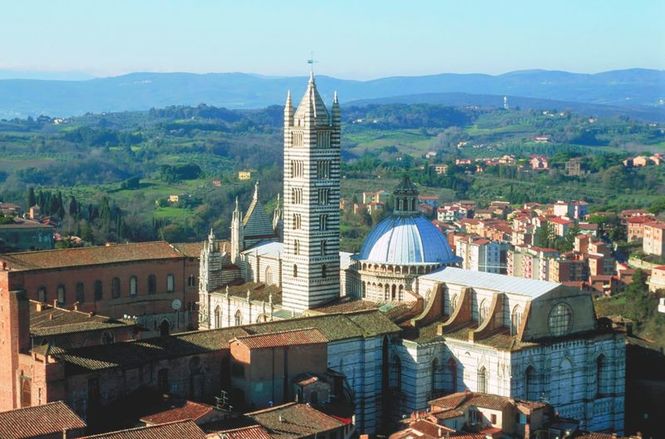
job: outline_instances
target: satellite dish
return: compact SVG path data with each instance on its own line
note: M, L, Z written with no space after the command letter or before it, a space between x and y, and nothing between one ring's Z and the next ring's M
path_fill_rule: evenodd
M182 305L182 303L180 299L174 299L171 304L172 309L176 311L180 309Z

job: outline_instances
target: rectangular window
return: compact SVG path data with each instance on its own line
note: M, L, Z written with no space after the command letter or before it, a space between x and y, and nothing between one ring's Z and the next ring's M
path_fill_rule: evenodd
M291 177L294 178L303 177L304 173L304 165L303 161L299 160L291 160Z
M325 179L330 178L330 167L331 161L329 160L319 160L321 161L317 161L317 177L320 179Z
M495 425L497 422L497 418L496 414L491 414L491 424Z
M75 293L76 295L76 301L80 303L81 303L85 302L84 285L81 281L76 284L76 289Z
M175 291L175 278L173 274L168 274L167 277L167 292L171 293Z
M319 229L320 231L324 231L328 230L328 215L326 214L321 214L319 217Z
M295 131L297 132L292 132L292 145L295 146L302 146L303 144L303 133L301 132Z
M318 190L318 201L319 205L325 205L329 204L329 189L327 188L323 188Z
M301 227L301 214L297 214L297 213L293 215L293 229L296 230L300 229Z
M94 292L95 300L98 301L103 299L103 284L101 280L96 280L94 284Z
M317 147L322 148L329 148L330 146L330 132L328 131L324 131L322 132L318 132L317 135Z
M293 204L301 204L302 202L303 197L302 188L293 188L292 191L292 200Z
M65 304L66 296L65 289L64 285L59 285L57 288L57 301L59 306L63 306Z

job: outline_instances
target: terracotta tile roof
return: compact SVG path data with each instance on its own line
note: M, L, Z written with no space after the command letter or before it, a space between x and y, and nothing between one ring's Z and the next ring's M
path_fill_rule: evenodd
M62 401L58 401L42 405L26 408L17 409L0 413L0 436L4 439L11 439L28 438L53 434L58 434L62 435L63 430L73 430L86 428L86 424Z
M188 420L195 421L211 413L215 410L212 406L191 401L185 401L182 405L173 407L169 409L141 418L140 421L149 424L162 424L172 422Z
M57 358L65 362L69 368L74 368L69 373L80 371L84 373L95 370L118 367L130 367L161 359L174 358L210 352L228 348L228 342L237 337L258 334L267 334L297 329L316 328L329 341L368 337L385 334L398 333L400 329L378 310L358 311L360 312L321 315L235 327L176 334L172 336L74 349L53 353Z
M4 224L0 224L0 229L14 229L18 228L25 229L35 228L44 229L54 229L54 227L50 225L41 223L36 221L32 221L19 219L15 219L13 223Z
M471 405L481 408L486 408L490 409L501 410L507 406L515 404L514 400L508 397L476 392L459 392L428 402L433 407L445 409L463 409Z
M121 327L131 327L137 325L132 321L117 320L104 316L72 310L57 308L34 301L30 301L30 333L36 337L57 335L78 332L115 329Z
M314 328L299 329L255 335L241 336L236 338L237 341L245 345L251 349L258 349L275 347L280 346L290 346L311 344L328 343L327 338L318 330Z
M190 439L206 439L206 434L193 422L188 420L146 427L133 428L119 431L100 434L85 437L91 439L162 439L167 438Z
M343 312L349 312L362 310L377 309L379 308L379 304L369 301L351 298L350 296L344 296L317 308L308 311L309 315L315 315L318 313L331 314Z
M301 438L314 435L341 428L345 425L342 421L336 419L306 404L288 403L283 405L246 414L246 416L252 419L265 428L274 439L280 439Z
M644 225L653 228L661 229L665 229L665 222L655 221Z
M95 265L148 260L181 258L182 254L165 241L122 244L105 246L85 247L16 253L1 255L0 260L6 262L10 270L54 269L58 268Z
M255 425L232 429L219 431L208 435L209 438L238 439L272 439L272 436L268 433L266 429L259 425Z

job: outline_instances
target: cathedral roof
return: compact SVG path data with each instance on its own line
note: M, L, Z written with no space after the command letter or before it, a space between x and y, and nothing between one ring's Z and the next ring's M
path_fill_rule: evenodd
M444 283L462 284L471 288L486 289L493 290L499 292L527 296L534 298L538 297L555 289L561 286L561 284L554 282L517 277L500 274L485 272L481 272L451 267L446 268L420 277L424 280L433 280Z
M309 80L306 92L296 110L294 117L295 120L307 121L307 119L313 119L316 125L330 125L330 116L326 107L316 87L316 86L313 74Z
M365 240L357 259L377 263L384 263L398 265L423 264L455 264L458 259L452 251L445 236L432 224L422 216L390 216L382 221L373 229Z

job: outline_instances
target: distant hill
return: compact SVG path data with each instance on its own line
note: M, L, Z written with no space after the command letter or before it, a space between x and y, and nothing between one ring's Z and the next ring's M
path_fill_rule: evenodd
M627 116L637 119L650 121L665 122L665 106L627 105L622 106L593 104L586 103L524 97L518 96L507 96L509 108L516 108L542 110L568 111L580 114L600 116ZM458 107L476 106L482 108L503 108L505 95L485 95L465 93L428 93L361 100L346 103L350 106L359 106L389 104L428 104Z
M241 73L194 74L190 73L133 73L121 76L83 80L0 79L0 117L24 117L31 115L69 116L93 112L140 110L171 105L196 105L201 103L232 108L259 108L282 103L287 89L291 89L296 97L305 90L306 77L271 77ZM390 77L366 81L345 80L319 75L317 80L325 99L329 101L333 90L337 89L343 102L400 96L445 93L466 93L478 95L513 96L611 106L633 110L645 107L652 109L665 108L665 71L640 69L631 69L590 74L535 70L513 72L495 76L482 74L446 74L406 77Z

